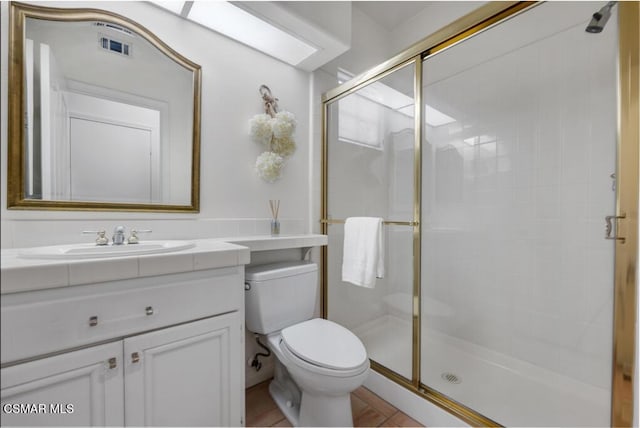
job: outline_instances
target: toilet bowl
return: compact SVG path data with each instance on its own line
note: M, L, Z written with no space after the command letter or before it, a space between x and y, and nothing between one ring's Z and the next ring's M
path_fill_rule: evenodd
M363 344L351 331L328 319L311 318L317 287L317 268L315 264L295 262L247 269L246 278L247 282L246 309L247 328L253 332L267 335L267 342L276 359L274 378L269 387L272 397L285 415L294 426L353 426L350 393L362 385L369 372L369 361ZM270 301L266 306L262 304L265 300Z

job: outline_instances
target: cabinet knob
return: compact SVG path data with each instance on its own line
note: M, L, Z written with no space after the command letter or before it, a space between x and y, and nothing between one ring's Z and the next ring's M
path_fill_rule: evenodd
M154 314L154 310L152 306L148 306L145 308L145 312L147 316L153 315Z
M108 363L109 369L115 369L117 366L117 359L114 357L108 359Z
M98 325L98 317L96 316L91 316L89 319L89 323L90 327L94 327Z
M138 363L140 361L140 357L138 352L133 352L131 355L131 359L132 363Z

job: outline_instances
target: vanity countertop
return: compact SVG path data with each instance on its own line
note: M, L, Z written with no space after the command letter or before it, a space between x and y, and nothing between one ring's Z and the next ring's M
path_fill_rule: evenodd
M68 259L37 259L20 257L26 249L3 249L0 254L0 294L16 293L20 292L142 277L243 265L250 263L250 252L291 248L300 248L327 245L327 235L284 235L275 237L269 236L257 236L190 240L196 245L191 248L168 253L102 258Z
M253 251L263 251L296 248L302 248L320 246L325 246L329 243L327 235L315 234L309 234L307 235L282 235L276 236L266 235L248 236L222 239L226 242L248 247Z

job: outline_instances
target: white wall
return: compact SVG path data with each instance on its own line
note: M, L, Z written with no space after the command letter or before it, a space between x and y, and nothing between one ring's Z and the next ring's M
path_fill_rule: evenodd
M310 201L318 197L309 193L310 75L306 73L144 2L44 2L43 6L60 7L90 7L113 11L139 22L180 53L202 66L201 178L200 185L201 210L199 214L69 212L6 210L6 185L1 188L1 248L76 242L88 238L78 235L82 229L105 228L109 230L117 224L124 224L130 227L152 227L154 238L185 238L263 234L269 233L269 199L281 199L282 234L309 232ZM279 99L281 108L296 114L298 127L295 135L298 149L285 168L282 180L268 185L255 175L253 167L261 149L248 138L248 120L255 114L262 113L262 104L257 88L263 83L268 85ZM2 2L1 109L0 133L2 137L2 153L7 154L7 66L8 2ZM2 155L2 182L6 184L7 158Z
M352 12L352 26L351 49L325 65L320 69L336 77L338 68L342 68L356 75L361 73L386 60L391 55L390 44L389 31L383 27L361 11L357 7L353 7ZM337 86L337 79L331 87L323 88L322 93Z
M399 52L461 17L469 13L488 2L483 1L431 1L428 6L404 23L391 31L389 47L393 53Z

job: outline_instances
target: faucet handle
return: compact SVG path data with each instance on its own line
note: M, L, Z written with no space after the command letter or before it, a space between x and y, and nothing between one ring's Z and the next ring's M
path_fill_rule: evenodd
M135 244L139 243L139 237L136 235L139 233L150 233L153 231L150 229L144 229L140 230L132 229L131 231L131 235L128 239L128 244Z
M85 234L97 234L96 243L96 245L107 245L108 243L108 239L106 236L106 231L102 230L98 231L93 231L87 230L89 231L83 231L80 233Z

